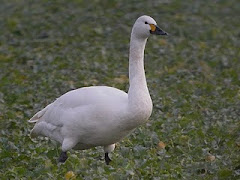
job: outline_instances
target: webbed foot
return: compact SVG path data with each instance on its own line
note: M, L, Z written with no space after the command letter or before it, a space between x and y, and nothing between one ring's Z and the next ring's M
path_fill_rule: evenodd
M64 163L67 159L68 158L67 153L68 152L61 152L60 156L58 160L60 163Z

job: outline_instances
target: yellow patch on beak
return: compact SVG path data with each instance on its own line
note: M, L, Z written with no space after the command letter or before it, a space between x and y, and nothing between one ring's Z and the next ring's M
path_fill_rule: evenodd
M151 28L151 30L153 33L156 29L156 26L153 24L149 24Z

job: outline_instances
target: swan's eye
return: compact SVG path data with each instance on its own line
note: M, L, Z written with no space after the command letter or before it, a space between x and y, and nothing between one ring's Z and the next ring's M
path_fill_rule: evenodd
M149 24L146 22L145 20L145 24Z

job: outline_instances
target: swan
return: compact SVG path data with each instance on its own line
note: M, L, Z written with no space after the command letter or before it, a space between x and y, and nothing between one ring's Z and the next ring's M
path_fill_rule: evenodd
M144 66L144 51L147 40L151 34L160 35L166 35L168 34L158 27L156 21L150 16L143 15L137 19L133 26L130 41L129 66L129 82L130 84L128 93L113 87L101 86L96 86L84 87L74 90L68 92L58 98L53 102L37 113L28 121L31 123L36 123L30 133L31 137L44 136L48 137L60 143L62 151L58 160L58 161L62 163L68 159L67 152L72 149L80 150L87 149L98 146L103 146L105 154L105 162L108 166L110 162L109 153L113 151L115 147L115 143L121 140L130 133L137 127L148 120L152 112L152 102L147 85L146 80Z

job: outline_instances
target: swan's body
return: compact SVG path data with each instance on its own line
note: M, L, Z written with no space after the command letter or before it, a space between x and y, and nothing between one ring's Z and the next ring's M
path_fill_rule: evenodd
M71 91L63 95L34 116L31 120L32 121L38 120L32 132L32 136L39 135L43 135L62 143L65 137L72 141L79 144L76 149L85 149L96 146L102 145L106 146L114 143L120 140L135 127L135 122L130 121L135 117L129 118L133 114L128 111L128 94L115 88L103 86L93 86L91 87L86 87ZM151 109L149 109L145 116L150 116L151 112Z
M63 154L61 154L60 161L66 161L66 152L71 149L86 149L97 146L104 146L106 163L109 163L108 153L114 150L115 144L127 135L138 126L146 121L150 117L152 110L152 103L147 86L144 68L144 52L145 46L148 36L152 33L164 35L166 34L156 26L156 22L149 16L141 16L135 23L132 31L130 45L129 68L129 72L130 86L128 94L116 88L103 86L96 86L80 88L69 92L63 95L34 115L29 121L32 122L37 122L31 132L31 136L34 137L39 135L48 137L61 143Z

